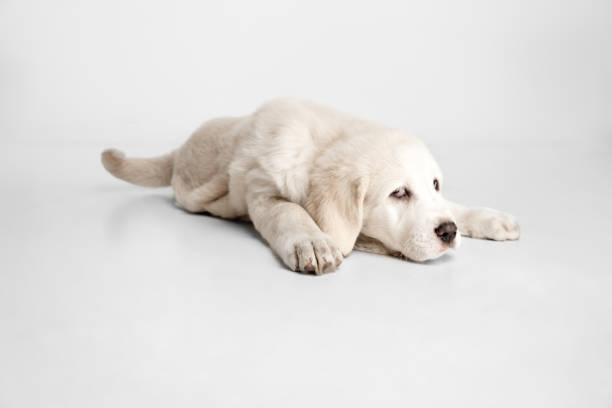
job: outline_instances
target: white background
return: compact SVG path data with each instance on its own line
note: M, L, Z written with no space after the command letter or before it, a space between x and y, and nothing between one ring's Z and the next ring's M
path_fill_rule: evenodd
M50 1L0 1L0 407L342 407L611 407L612 399L612 280L609 250L612 198L612 4L608 1L496 1L258 2ZM522 230L521 241L508 243L464 239L461 249L434 262L419 264L363 253L352 253L336 273L317 278L293 273L284 268L249 225L184 213L173 205L171 191L140 188L112 179L99 164L99 151L113 145L135 155L160 154L178 146L200 122L213 116L248 113L264 100L283 95L305 97L415 133L428 143L445 172L445 195L458 201L501 209L518 216Z
M370 2L326 1L52 1L3 1L0 5L0 31L1 61L0 130L4 139L54 138L56 131L79 141L105 140L142 142L144 136L177 141L210 116L248 113L264 100L282 95L307 97L414 132L426 138L468 138L504 140L547 140L604 139L612 129L612 56L611 2L607 1L385 1Z

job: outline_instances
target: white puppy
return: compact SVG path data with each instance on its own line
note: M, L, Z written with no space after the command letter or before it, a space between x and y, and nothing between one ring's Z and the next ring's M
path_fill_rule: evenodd
M519 238L519 226L511 216L491 209L463 207L445 200L442 195L443 179L440 169L422 142L404 133L311 102L282 98L265 104L250 116L218 118L204 123L179 150L158 157L145 159L127 158L120 151L112 149L103 152L102 161L105 168L116 177L135 184L154 187L172 185L177 203L190 212L207 212L220 217L250 219L257 230L288 267L294 270L319 274L335 270L353 248L400 256L416 261L434 259L460 244L460 235L498 240L515 240Z

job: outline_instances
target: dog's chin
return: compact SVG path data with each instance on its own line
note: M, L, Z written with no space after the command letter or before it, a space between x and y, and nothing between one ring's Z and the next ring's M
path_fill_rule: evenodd
M450 248L448 248L434 252L421 253L419 252L415 253L411 253L407 251L402 253L402 257L406 259L414 262L423 263L429 261L434 260L444 255Z
M437 259L441 257L447 253L451 250L458 248L460 244L460 240L456 240L449 244L441 243L437 245L427 248L415 248L411 250L406 250L401 252L401 257L409 260L415 262L425 262Z

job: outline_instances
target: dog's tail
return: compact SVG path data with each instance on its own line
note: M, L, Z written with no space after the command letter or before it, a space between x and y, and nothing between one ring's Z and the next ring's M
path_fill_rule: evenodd
M116 177L125 181L138 185L150 187L161 187L170 185L173 172L174 162L174 152L169 153L158 157L150 158L126 158L124 153L116 149L107 149L102 153L101 158L102 163L106 170Z

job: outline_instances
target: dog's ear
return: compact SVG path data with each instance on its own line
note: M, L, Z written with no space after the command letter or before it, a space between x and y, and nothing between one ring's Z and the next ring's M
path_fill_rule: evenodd
M320 180L311 184L306 205L307 210L323 232L329 235L345 256L352 251L363 224L364 202L368 183L365 177L349 179L329 177L324 180Z

